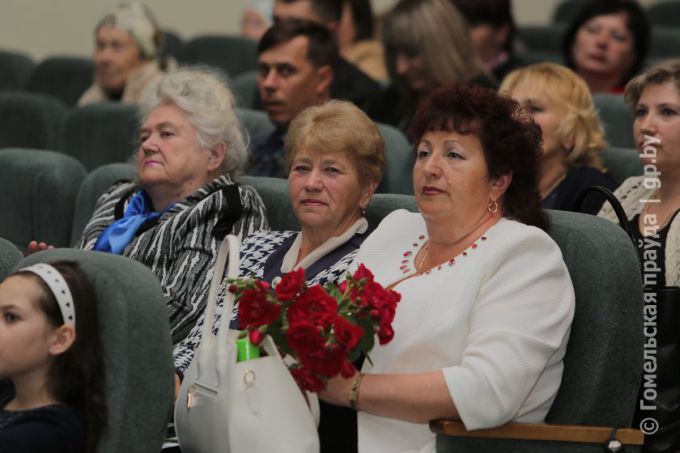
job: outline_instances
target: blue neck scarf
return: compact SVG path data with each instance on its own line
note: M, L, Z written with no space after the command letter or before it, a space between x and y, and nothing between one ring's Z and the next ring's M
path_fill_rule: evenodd
M104 230L95 244L94 250L104 252L120 255L133 239L138 230L146 222L157 218L163 213L153 211L152 207L152 203L147 193L143 190L138 190L131 199L123 216ZM169 206L164 212L173 206Z

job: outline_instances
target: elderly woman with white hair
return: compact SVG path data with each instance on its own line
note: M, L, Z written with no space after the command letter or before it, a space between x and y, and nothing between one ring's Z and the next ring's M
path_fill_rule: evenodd
M239 123L234 113L234 97L222 80L212 72L186 68L167 73L146 92L141 105L142 121L137 159L137 176L135 182L117 182L99 199L92 217L85 228L80 244L81 248L124 255L147 265L159 279L165 294L174 346L178 346L196 324L204 309L220 241L226 234L235 234L241 239L254 231L268 228L264 203L253 187L234 184L232 177L240 172L246 160L246 150Z
M78 102L80 106L98 102L107 101L130 103L137 103L145 90L153 81L157 80L168 67L177 65L174 61L168 61L160 56L163 42L163 35L156 20L148 7L138 2L129 2L118 5L104 16L95 27L95 47L93 55L94 67L94 83L82 95Z

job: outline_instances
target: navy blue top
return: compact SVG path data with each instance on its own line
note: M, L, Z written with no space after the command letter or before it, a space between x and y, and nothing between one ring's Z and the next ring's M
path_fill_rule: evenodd
M261 176L287 178L287 170L284 147L284 141L285 133L278 128L266 136L260 136L253 139L250 154L247 173L252 176Z
M0 452L5 453L84 453L85 449L84 436L84 425L80 411L66 405L56 404L28 410L18 411L8 411L3 408L11 398L5 393L4 398L0 394L0 448Z
M577 197L583 189L593 186L603 186L613 191L619 186L607 175L594 168L586 166L577 166L570 169L565 177L562 181L541 203L542 208L569 211L575 211L574 206ZM580 212L596 215L604 202L604 198L594 195L587 198Z

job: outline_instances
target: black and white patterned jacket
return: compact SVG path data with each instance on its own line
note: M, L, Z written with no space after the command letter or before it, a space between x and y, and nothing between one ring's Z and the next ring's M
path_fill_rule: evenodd
M178 345L194 327L204 310L220 241L225 234L234 234L242 240L252 232L269 228L264 203L254 188L242 185L236 186L228 176L224 175L217 178L172 207L156 219L143 224L130 244L125 248L122 255L140 262L150 268L160 281L166 300L171 329L173 344ZM123 216L127 205L139 186L130 182L117 183L98 200L94 213L83 233L80 248L92 249L103 230ZM235 198L237 193L240 200L240 210Z

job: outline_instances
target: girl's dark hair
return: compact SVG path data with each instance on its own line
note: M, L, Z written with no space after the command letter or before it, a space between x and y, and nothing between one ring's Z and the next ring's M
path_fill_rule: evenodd
M576 71L572 53L572 48L579 29L587 22L597 16L626 13L627 17L627 27L633 38L633 49L635 57L630 69L618 83L623 86L642 69L648 50L651 32L650 22L646 13L636 0L592 0L586 2L569 24L563 36L562 43L562 53L567 66Z
M541 151L541 129L520 107L518 103L489 89L463 84L454 86L438 88L425 98L418 108L412 124L411 136L416 147L418 142L427 131L445 131L463 134L472 134L478 138L483 149L489 177L493 179L511 172L512 178L502 200L502 205L505 216L545 230L548 225L548 219L540 204L540 197L538 188L539 172L539 159Z
M345 3L349 4L353 21L355 26L356 33L355 42L358 42L364 40L370 40L374 38L374 19L373 12L370 0L345 0Z
M106 423L106 405L104 385L104 367L97 318L97 304L94 290L87 277L76 262L62 260L48 263L58 270L65 280L72 294L76 315L76 337L72 346L65 352L55 357L48 375L48 388L56 400L81 410L86 424L86 452L94 453ZM49 322L55 327L63 325L64 321L54 295L42 279L30 272L19 272L15 274L32 278L41 285L43 295L37 302L38 307L45 313Z

